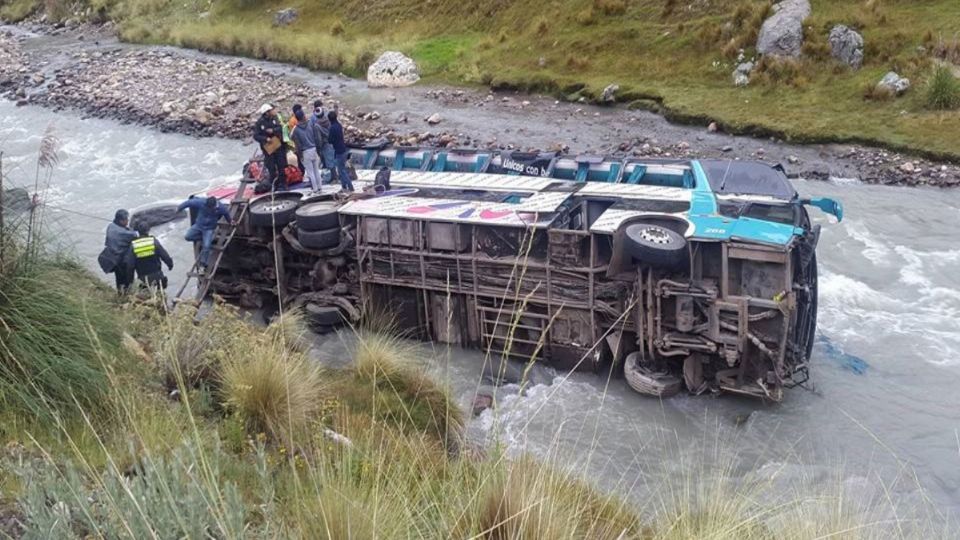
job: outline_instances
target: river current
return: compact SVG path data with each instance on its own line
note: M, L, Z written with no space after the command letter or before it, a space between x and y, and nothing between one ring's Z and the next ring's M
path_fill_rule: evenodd
M635 498L642 504L669 476L711 471L740 480L763 478L789 485L798 482L843 489L865 498L891 498L901 505L929 499L940 509L955 516L960 508L960 239L960 190L881 187L839 179L829 182L795 181L802 195L838 197L845 204L845 220L837 225L814 210L824 227L819 248L821 274L819 334L812 364L811 390L789 390L783 404L773 406L734 397L676 397L662 402L635 394L620 380L585 374L563 375L544 370L530 388L501 388L496 409L484 412L468 425L472 438L500 443L512 452L528 451L543 457L552 457L601 486ZM4 170L13 185L32 185L37 149L45 127L52 124L61 142L60 161L46 196L48 232L97 272L95 257L101 248L106 221L63 211L68 210L109 220L117 208L133 208L160 201L178 201L191 193L236 177L253 148L231 140L192 138L126 125L0 101L0 149L4 154ZM481 377L482 353L423 345L424 355L432 369L445 378L467 408ZM190 246L181 239L187 225L181 221L154 230L177 261L170 288L176 291L192 261ZM342 339L335 338L319 343L320 355L343 357Z

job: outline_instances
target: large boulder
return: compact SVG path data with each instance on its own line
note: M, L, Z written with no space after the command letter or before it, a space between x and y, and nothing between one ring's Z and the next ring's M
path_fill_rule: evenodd
M602 103L612 103L616 101L616 94L619 90L619 85L615 84L611 84L604 88L601 94L601 99L600 99Z
M753 62L743 62L737 66L733 74L733 79L734 85L740 87L749 85L749 77L755 66Z
M890 71L879 82L877 85L877 89L887 91L897 96L901 95L907 91L911 86L909 79L901 77L895 72Z
M784 0L774 6L774 13L762 24L757 41L757 50L760 54L785 57L799 57L803 41L803 21L811 14L811 6L809 0Z
M370 87L399 87L412 85L420 79L418 66L412 59L399 52L387 51L382 54L374 63L369 66L367 73L367 82Z
M286 26L296 21L299 15L298 11L293 8L287 8L276 12L274 16L274 24L277 26Z
M856 31L844 25L836 25L831 31L828 37L833 57L839 61L849 66L854 69L858 69L862 66L864 57L863 53L864 43L863 37Z

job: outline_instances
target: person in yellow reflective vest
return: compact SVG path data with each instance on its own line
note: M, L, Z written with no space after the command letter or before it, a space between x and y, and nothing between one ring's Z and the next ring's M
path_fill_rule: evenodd
M136 227L139 237L132 241L128 256L128 264L136 270L136 274L140 281L148 286L162 290L168 286L168 280L162 270L161 261L167 265L168 269L172 271L174 265L172 259L157 238L150 236L149 226L145 223L139 223Z

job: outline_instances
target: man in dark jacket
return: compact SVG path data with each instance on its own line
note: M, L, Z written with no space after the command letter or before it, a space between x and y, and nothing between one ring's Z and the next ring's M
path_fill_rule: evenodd
M201 250L198 261L198 270L202 273L207 267L217 225L220 218L231 219L227 206L219 203L216 197L190 198L179 205L178 210L190 209L196 213L196 219L185 235L185 240L192 242L201 241Z
M253 128L253 137L259 144L264 157L264 164L270 175L273 189L285 189L286 185L285 169L287 165L286 154L286 148L283 142L283 127L278 118L275 108L269 104L263 104L259 110L260 116Z
M318 99L314 103L314 113L311 118L317 139L317 147L323 162L323 168L328 171L331 178L328 182L332 181L333 171L335 167L335 154L329 139L330 122L324 109L322 101Z
M124 208L116 211L114 221L106 228L105 243L105 249L108 253L113 263L113 269L118 293L122 294L126 292L133 280L133 268L128 265L127 255L132 241L137 237L136 233L128 228L129 220L129 214Z
M173 261L158 239L150 235L150 229L148 223L139 223L136 227L139 237L133 240L127 256L128 264L136 270L137 276L141 282L152 288L159 290L166 289L168 281L162 270L161 261L166 264L169 270L173 270Z
M335 154L335 160L337 173L342 189L347 192L353 192L354 190L347 168L346 163L348 152L345 142L342 126L339 122L336 110L329 112L328 117L330 121L330 143L333 147Z
M320 191L321 187L320 166L320 156L318 152L317 139L316 139L318 131L315 124L312 120L308 121L303 111L301 110L297 112L297 123L291 132L291 137L301 153L301 160L304 167L304 172L306 180L310 183L314 191Z

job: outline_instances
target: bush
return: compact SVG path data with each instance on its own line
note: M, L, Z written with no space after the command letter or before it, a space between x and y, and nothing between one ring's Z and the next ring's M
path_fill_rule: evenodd
M108 300L111 294L101 288L93 277L75 263L50 256L30 257L21 250L11 254L12 244L5 246L6 264L0 264L0 345L0 400L2 407L41 418L68 411L75 412L77 404L86 411L100 411L104 404L103 396L107 386L106 365L120 354L121 332Z
M577 23L585 26L592 25L596 20L594 11L591 7L587 7L576 14L575 18Z
M20 500L24 518L25 538L209 538L242 538L246 530L244 505L236 485L222 478L217 459L218 451L202 457L197 447L181 447L168 458L144 459L133 476L128 477L114 467L101 475L86 467L69 464L62 468L48 467L41 471L26 471L24 480L25 490Z
M462 514L456 537L470 537L480 533L490 538L541 538L562 539L585 538L610 540L641 537L641 526L637 517L626 504L600 495L589 486L570 474L539 464L530 457L523 456L513 461L497 461L477 490L472 507Z
M960 107L960 81L954 76L949 68L945 66L940 66L934 69L933 75L927 83L926 102L928 108L936 110L952 110Z
M282 344L272 340L261 339L249 344L244 352L237 351L234 357L223 359L221 389L223 401L228 408L241 416L253 432L265 431L289 444L297 434L302 432L320 409L323 390L319 367L300 354L289 352Z
M621 15L625 13L627 9L627 4L626 0L594 0L594 7L605 15Z
M409 342L390 333L361 330L358 334L357 346L354 356L356 374L360 380L376 391L375 395L381 408L379 412L394 424L404 427L411 427L438 437L454 447L457 443L464 424L462 413L447 391L432 380L417 363L417 348Z

